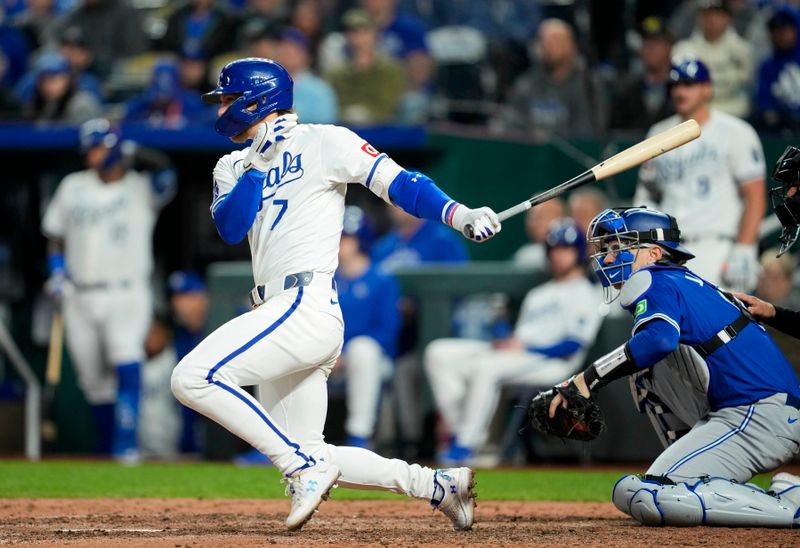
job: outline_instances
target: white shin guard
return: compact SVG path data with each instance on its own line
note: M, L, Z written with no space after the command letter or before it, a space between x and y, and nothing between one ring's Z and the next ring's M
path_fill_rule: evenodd
M676 484L665 478L640 477L629 475L623 477L615 484L612 494L613 503L621 511L629 515L642 524L650 526L694 526L698 525L789 528L797 525L799 509L796 505L785 498L773 496L751 484L739 484L723 478L702 478L693 483L681 482Z

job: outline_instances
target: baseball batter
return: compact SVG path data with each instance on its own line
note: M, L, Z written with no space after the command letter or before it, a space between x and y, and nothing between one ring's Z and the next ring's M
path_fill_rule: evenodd
M642 165L633 204L658 208L675 217L681 225L684 240L696 253L692 268L710 282L741 291L749 291L755 287L759 270L757 251L758 230L766 208L765 172L764 153L757 134L749 124L731 115L709 108L712 91L711 76L706 66L698 59L688 59L673 65L670 74L670 91L677 114L654 125L648 132L649 137L688 119L694 119L701 125L702 133L699 138Z
M213 332L179 363L172 376L172 389L179 401L216 421L269 457L286 478L293 502L285 525L291 530L302 528L336 482L350 487L388 490L427 500L451 519L456 529L470 529L473 521L473 472L466 468L437 470L383 458L363 448L337 447L325 443L322 433L327 409L327 376L342 349L343 323L333 278L344 214L344 199L348 183L362 184L379 197L419 217L440 221L461 232L467 223L477 227L475 241L488 240L502 228L495 213L489 208L470 209L448 198L426 175L405 170L348 129L330 125L299 124L292 111L292 79L283 67L269 59L240 59L222 67L217 88L203 97L208 101L220 103L215 130L240 144L252 139L250 146L222 157L214 170L211 213L221 238L233 244L247 236L251 249L255 287L250 295L255 309L233 319ZM260 384L264 406L239 387Z
M148 174L129 169L120 136L105 119L88 121L80 128L81 143L88 169L68 175L60 184L44 215L41 228L50 241L48 259L50 277L47 287L51 294L63 300L67 347L76 369L79 384L93 410L99 451L112 453L115 458L129 462L138 460L137 433L141 363L144 358L144 341L153 314L149 281L153 266L152 251L152 235L158 212L175 194L175 175L164 159L159 158L160 169Z
M800 492L790 476L777 474L768 493L746 482L757 474L771 471L792 459L800 443L800 384L793 369L762 326L755 322L742 303L682 265L694 255L680 243L681 232L674 218L663 213L641 208L602 211L590 226L589 235L600 251L593 256L595 272L612 295L616 287L621 306L634 316L631 339L561 386L575 385L584 398L616 379L631 375L633 391L641 408L647 409L666 448L643 476L625 475L615 485L612 496L616 507L646 525L700 525L795 527L800 526ZM554 397L549 410L551 418L564 399L560 393Z
M532 289L525 297L512 337L492 342L453 338L435 340L425 350L425 367L438 408L454 440L441 460L446 463L469 462L485 441L489 425L496 409L503 384L510 383L547 387L578 370L583 361L587 347L595 337L601 321L598 309L601 303L601 293L584 275L585 239L570 218L554 222L545 237L546 253L553 280Z

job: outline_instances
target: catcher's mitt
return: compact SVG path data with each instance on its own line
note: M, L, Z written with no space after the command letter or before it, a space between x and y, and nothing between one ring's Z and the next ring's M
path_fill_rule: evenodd
M528 413L531 426L540 432L566 439L571 439L583 441L591 441L606 429L605 421L601 408L592 398L586 398L582 396L573 381L569 380L548 390L541 392L533 398L529 405ZM554 418L549 418L549 410L552 400L559 393L567 403L567 407L558 406Z

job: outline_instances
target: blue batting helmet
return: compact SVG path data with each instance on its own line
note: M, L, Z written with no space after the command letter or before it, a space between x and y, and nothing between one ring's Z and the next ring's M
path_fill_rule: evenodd
M691 57L673 61L669 75L669 85L673 85L679 83L702 83L711 82L710 72L708 68L699 58Z
M673 264L682 264L695 256L680 244L680 231L674 217L660 212L642 207L623 209L606 209L595 217L588 228L587 239L598 251L591 256L594 270L604 288L622 285L631 275L635 254L632 250L653 245L657 245L666 251L665 260ZM613 257L613 261L608 261L609 255Z
M545 239L545 243L548 251L553 248L563 246L576 248L578 252L578 261L582 263L585 259L586 245L585 237L571 218L564 218L553 221L550 225L548 233Z
M218 133L227 137L232 137L242 132L272 112L291 109L293 104L293 80L284 67L272 60L260 58L247 58L234 61L224 66L220 73L217 88L201 96L206 103L219 103L223 94L240 95L216 121L215 129Z
M351 236L357 238L360 250L364 253L368 254L375 237L375 232L369 219L364 210L356 206L346 206L344 214L342 236Z
M108 168L122 160L122 143L121 138L118 132L110 123L107 119L102 118L98 118L87 121L80 126L80 146L81 150L85 155L90 149L101 146L108 150L109 152L101 167Z

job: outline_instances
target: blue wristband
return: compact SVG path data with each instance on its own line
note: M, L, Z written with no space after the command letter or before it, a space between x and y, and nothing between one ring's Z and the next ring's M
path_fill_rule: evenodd
M65 257L63 252L54 252L48 254L47 258L47 262L48 270L50 274L60 273L65 271Z

